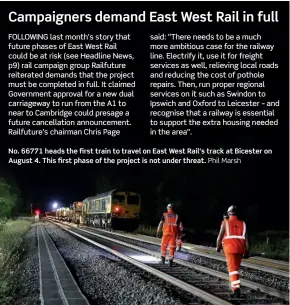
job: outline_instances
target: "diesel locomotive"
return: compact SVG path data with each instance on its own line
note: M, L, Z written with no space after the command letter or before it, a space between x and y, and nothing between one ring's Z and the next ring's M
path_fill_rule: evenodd
M104 193L98 194L94 196L83 199L83 208L82 215L84 224L93 226L116 229L121 230L133 230L138 229L141 206L141 200L140 195L135 192L128 191L120 189L116 189Z
M138 228L141 208L141 198L139 194L135 192L128 191L121 189L115 189L110 191L86 198L82 201L76 201L68 208L59 208L56 212L56 219L76 223L80 223L89 226L128 231L133 231Z

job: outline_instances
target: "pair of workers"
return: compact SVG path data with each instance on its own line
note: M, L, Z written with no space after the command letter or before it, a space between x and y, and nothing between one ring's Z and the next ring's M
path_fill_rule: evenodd
M232 205L227 211L222 222L217 240L216 251L219 252L222 247L223 249L226 260L232 292L230 296L233 298L240 298L240 284L239 271L242 259L243 258L248 258L249 247L246 226L245 222L239 219L238 220L236 206ZM161 259L163 264L165 263L165 259L167 246L169 247L169 266L173 265L174 254L176 246L176 238L181 235L183 227L179 217L173 210L173 207L170 203L167 207L167 213L164 213L157 229L157 234L158 238L162 228L163 232L161 244Z

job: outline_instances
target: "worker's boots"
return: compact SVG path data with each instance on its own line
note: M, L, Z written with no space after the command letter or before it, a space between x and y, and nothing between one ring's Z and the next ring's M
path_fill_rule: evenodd
M161 257L161 261L164 266L165 263L165 257Z
M173 260L169 260L169 265L171 268L173 264Z
M231 298L240 298L241 296L239 287L238 289L234 290L230 295Z

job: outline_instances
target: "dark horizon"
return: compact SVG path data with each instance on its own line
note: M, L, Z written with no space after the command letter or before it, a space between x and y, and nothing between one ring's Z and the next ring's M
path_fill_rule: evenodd
M287 186L287 179L284 185L280 181L269 179L269 168L263 170L259 167L247 169L244 164L231 166L206 166L190 169L185 166L171 165L159 166L155 165L134 167L118 166L95 166L89 169L86 165L81 168L66 166L50 166L42 170L37 165L33 171L33 166L29 166L29 175L28 177L24 166L19 167L18 171L13 170L12 175L21 189L25 202L38 203L34 208L51 212L53 202L61 203L63 207L68 207L74 202L114 188L121 184L123 188L140 193L142 200L142 208L141 215L156 214L156 209L165 209L167 202L176 202L181 201L177 208L178 212L185 217L185 227L193 227L201 221L200 217L211 218L212 222L208 220L209 229L213 229L219 222L227 208L233 204L238 206L239 214L247 220L251 216L257 230L288 229L289 221L288 214L289 208L287 199L283 191ZM163 187L162 195L159 200L157 191L157 187ZM272 169L271 174L275 177L281 168ZM104 177L104 181L96 182ZM212 210L207 214L207 208ZM279 213L279 217L272 216ZM149 218L154 222L154 217Z

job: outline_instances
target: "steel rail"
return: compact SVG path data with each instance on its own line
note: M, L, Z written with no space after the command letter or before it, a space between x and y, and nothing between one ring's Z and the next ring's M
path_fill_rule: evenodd
M264 261L267 263L275 265L288 266L289 266L289 264L288 262L274 259L272 259L260 256L251 256L251 259L255 260ZM210 250L213 251L216 249L213 247L205 246L194 244L192 244L194 247L206 250ZM136 235L144 237L148 237L148 236L140 234L136 234Z
M229 305L233 303L224 300L205 291L191 285L176 278L147 265L127 256L108 247L94 241L68 229L62 224L56 224L64 230L84 240L89 243L94 245L132 264L170 283L177 287L190 293L196 297L200 298L215 305ZM88 231L81 229L77 228L77 229L86 233L90 233ZM116 241L109 238L101 237L104 239L110 240L115 242ZM91 234L94 235L94 233ZM98 236L98 234L95 235Z
M283 270L278 270L267 267L256 265L257 264L251 262L247 262L243 260L241 264L241 266L254 269L257 270L289 278L289 272L287 272ZM206 253L204 253L197 251L185 246L183 246L189 253L220 261L225 262L225 261L224 257L217 255ZM96 228L96 230L102 231L107 233L129 238L134 240L141 241L151 244L160 246L160 241L159 243L155 241L150 241L147 239L142 239L132 236L128 234L122 234L105 230ZM282 262L281 266L283 269L283 266L287 266L287 263L283 262ZM208 249L208 247L198 246L195 247ZM255 258L256 261L259 261L259 258ZM148 236L143 236L146 237Z
M289 301L289 294L285 292L257 283L247 280L243 279L243 285L251 289L259 290L267 294ZM184 261L179 259L174 259L175 263L193 269L218 277L224 280L228 280L228 275L222 272L218 271L205 267ZM160 253L137 246L120 241L95 233L79 228L76 229L83 231L88 234L94 235L101 238L115 242L119 243L119 244L136 250L153 256L159 258L160 258Z

